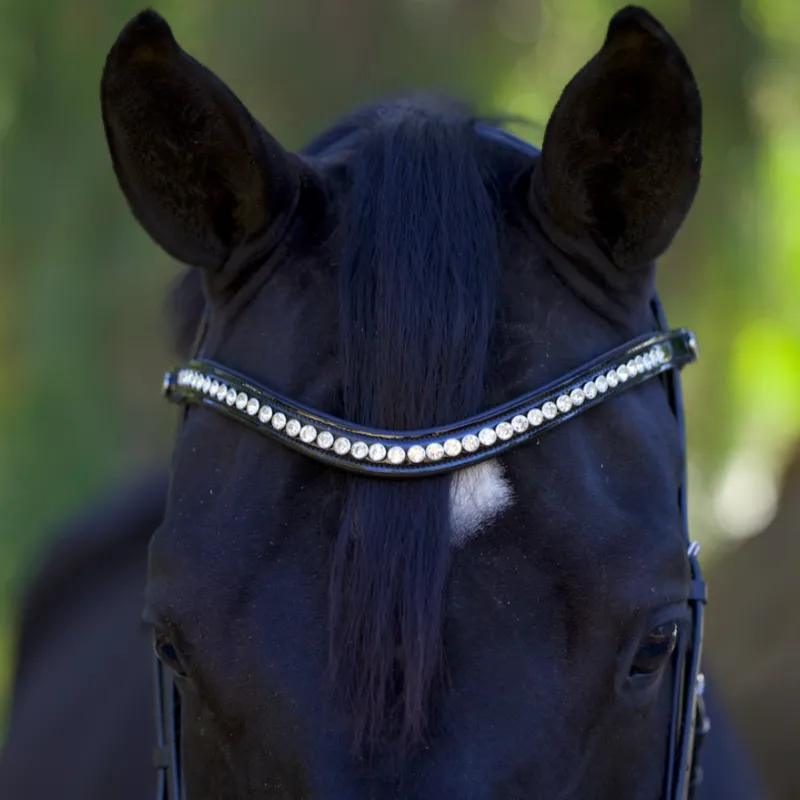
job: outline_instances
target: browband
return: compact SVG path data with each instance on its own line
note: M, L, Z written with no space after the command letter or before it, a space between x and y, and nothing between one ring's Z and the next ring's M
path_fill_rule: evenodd
M359 426L305 406L210 360L195 360L164 376L163 392L173 402L207 406L321 462L358 473L387 478L417 477L457 470L495 456L566 421L582 411L667 370L679 368L697 359L696 337L684 328L662 333L647 334L613 350L540 389L467 419L450 425L418 431L396 432Z

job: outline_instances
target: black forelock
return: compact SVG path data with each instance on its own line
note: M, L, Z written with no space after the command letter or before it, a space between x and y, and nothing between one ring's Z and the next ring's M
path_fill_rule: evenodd
M344 410L348 419L370 426L407 430L449 422L476 413L481 404L499 267L498 227L490 183L478 157L478 139L470 118L402 104L382 110L348 163L348 190L343 211L339 297ZM450 559L449 478L392 484L361 478L350 478L344 515L335 549L331 573L331 666L353 710L356 742L372 752L404 752L424 736L431 692L444 675L442 633L445 588Z

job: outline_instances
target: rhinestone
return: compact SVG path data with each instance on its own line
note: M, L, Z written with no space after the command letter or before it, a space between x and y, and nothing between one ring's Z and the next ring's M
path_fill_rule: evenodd
M664 349L660 345L656 345L653 349L653 357L657 365L665 361L666 355Z
M413 463L421 463L425 458L426 452L424 447L417 445L413 445L415 446L410 447L407 454L409 460Z
M394 446L388 449L387 458L389 462L396 465L400 464L404 461L406 456L405 451L401 446Z
M301 429L301 424L298 420L294 419L290 419L286 424L285 428L286 434L293 438L298 436Z
M237 396L235 401L236 409L243 410L246 406L248 402L248 397L245 393L241 392Z
M379 462L383 460L386 456L386 450L385 446L379 443L373 443L369 449L369 457L371 461L375 462Z
M209 392L211 396L216 397L218 391L220 386L219 382L216 380L212 380Z
M211 379L209 377L205 377L202 389L203 393L207 395L210 392L212 383Z
M472 434L468 434L462 438L461 443L464 451L471 453L477 451L480 445L480 441L476 435Z
M226 397L228 389L225 384L220 384L217 391L216 396L217 401L224 401Z
M193 372L191 382L191 387L196 390L198 389L202 382L202 376Z
M236 401L237 397L237 393L234 388L230 388L227 392L225 396L225 401L228 406L233 406Z
M317 435L316 440L317 445L322 449L330 449L334 442L334 438L332 434L328 431L322 431Z
M544 420L544 416L541 410L537 408L535 408L528 411L527 418L530 424L535 427L541 425Z
M558 411L562 413L566 413L570 411L572 407L572 402L569 396L565 395L560 395L557 400L556 403Z
M334 443L333 448L336 453L341 456L345 455L351 450L351 445L350 440L344 437L341 437L336 439Z
M652 355L649 351L648 353L644 354L643 358L644 368L649 371L653 368L654 364Z
M507 422L501 422L496 426L495 431L497 435L501 440L506 441L510 439L513 436L514 430L511 424Z
M445 441L443 446L445 454L450 457L456 457L462 452L462 444L460 440L453 438Z
M352 445L351 454L355 459L360 460L364 459L369 452L369 448L364 442L358 441Z
M597 396L598 392L598 387L594 381L589 381L584 385L583 390L584 395L586 399L591 400Z
M246 408L246 413L251 416L254 416L258 412L259 406L259 401L255 398L250 398L247 403Z
M606 375L607 380L609 388L614 388L618 385L619 381L618 375L616 371L612 369Z
M444 450L441 444L437 443L430 443L426 448L426 454L429 460L433 461L437 461L441 460L444 454Z
M595 380L596 390L602 394L606 392L609 387L609 384L606 376L600 375Z
M521 415L517 415L512 419L511 424L515 432L520 433L524 432L528 429L529 425L529 421L525 416Z
M316 439L317 435L317 431L313 426L309 425L304 425L300 430L299 437L303 442L307 443L311 443Z
M627 364L627 368L628 370L629 376L634 377L639 374L639 368L637 364L635 359L631 359Z
M545 418L549 420L553 419L557 416L558 412L558 408L556 404L551 401L549 401L544 404L542 408L542 412Z
M491 446L496 443L497 436L496 432L492 429L486 428L480 431L478 435L479 440L482 445L487 446Z
M269 422L273 415L273 411L269 405L263 405L260 409L258 416L260 421L263 423Z
M283 413L277 412L272 417L271 423L274 429L281 430L285 428L287 423L285 415Z
M627 382L630 376L627 366L623 364L618 367L616 371L618 379L621 383Z
M634 360L638 374L642 374L645 370L644 360L643 356L639 355Z
M577 407L583 404L585 397L584 390L577 388L572 390L570 394L570 399L573 405Z

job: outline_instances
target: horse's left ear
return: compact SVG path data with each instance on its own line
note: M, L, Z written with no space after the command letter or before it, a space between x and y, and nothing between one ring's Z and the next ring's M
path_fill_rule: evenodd
M621 271L628 272L646 266L667 248L691 207L699 183L701 160L701 98L690 68L678 45L647 11L629 6L612 17L603 48L567 85L547 125L540 162L532 181L530 201L547 228L554 225L559 237L579 242L589 240Z
M127 24L108 55L101 84L103 122L115 172L132 211L149 235L170 254L189 265L214 269L221 267L235 248L262 235L275 221L288 214L298 191L300 166L298 158L284 150L258 123L228 87L210 71L181 49L166 22L153 11L144 11Z

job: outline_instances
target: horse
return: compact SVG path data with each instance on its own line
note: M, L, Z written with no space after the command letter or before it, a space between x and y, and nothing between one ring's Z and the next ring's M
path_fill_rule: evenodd
M144 619L152 629L157 656L159 796L173 798L267 798L687 798L699 778L695 751L707 728L700 670L704 586L686 528L683 428L677 370L695 359L698 347L688 330L668 330L654 292L655 260L666 250L689 211L701 176L701 101L690 67L676 42L648 12L631 6L613 15L602 48L571 80L551 114L540 152L451 100L422 96L380 102L347 116L298 154L284 149L219 78L181 49L165 19L147 10L128 23L109 52L101 83L102 115L113 168L134 216L158 245L201 277L205 314L190 363L164 378L164 394L183 407L163 519L150 540Z

